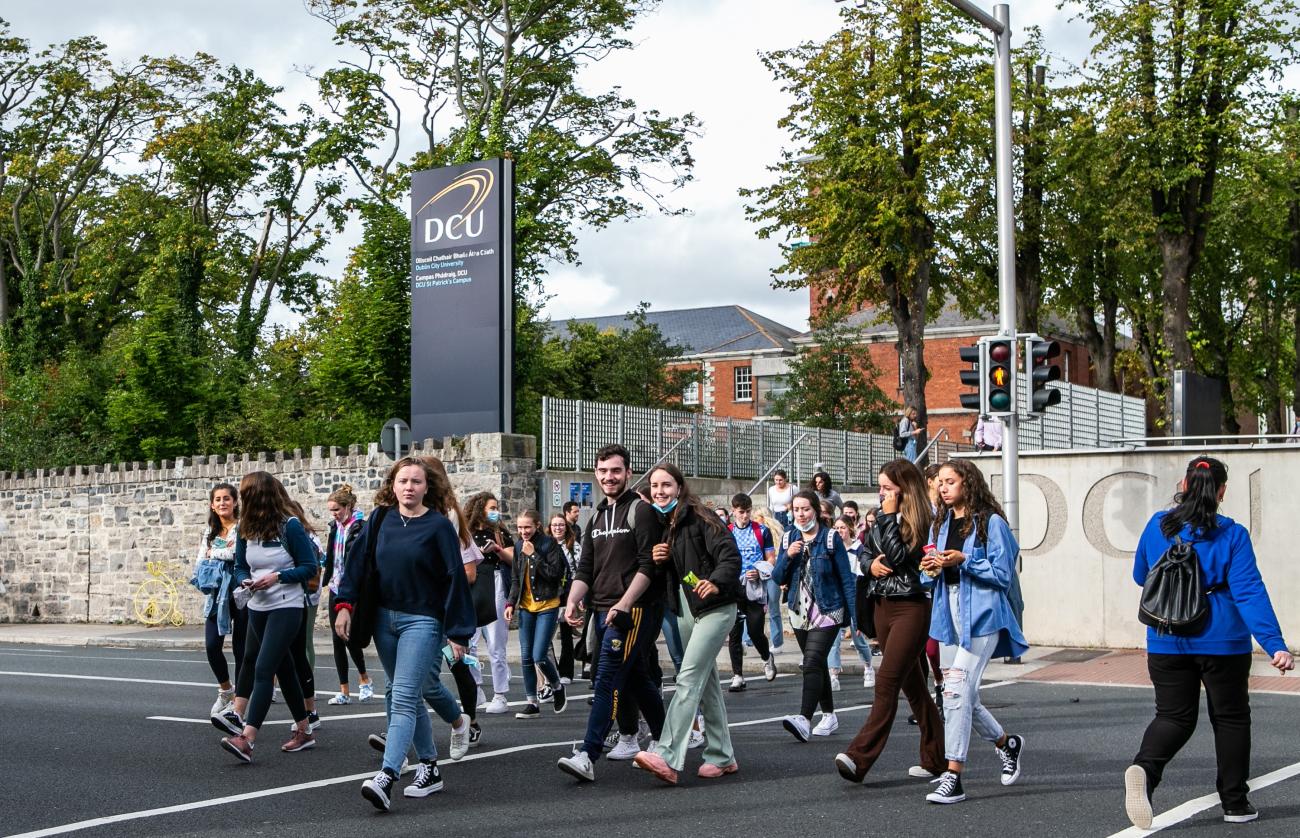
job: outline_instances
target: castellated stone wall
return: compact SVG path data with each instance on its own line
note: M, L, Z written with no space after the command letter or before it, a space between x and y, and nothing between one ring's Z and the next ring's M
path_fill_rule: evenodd
M369 512L374 494L393 461L374 444L338 449L198 457L170 461L73 467L16 474L0 472L0 622L134 622L133 594L148 577L146 561L174 561L180 607L188 623L199 623L204 596L188 585L199 544L205 532L209 489L219 481L235 484L249 471L264 470L274 474L303 506L322 537L328 532L327 495L344 483L352 484L362 509ZM537 504L535 440L524 435L480 434L438 442L428 439L418 451L440 457L461 500L476 492L488 490L500 497L505 517Z

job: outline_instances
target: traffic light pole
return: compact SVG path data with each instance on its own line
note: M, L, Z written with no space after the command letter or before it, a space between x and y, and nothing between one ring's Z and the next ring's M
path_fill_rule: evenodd
M1012 173L1011 34L1009 7L1006 3L995 5L992 17L968 0L947 0L950 4L994 33L996 52L994 69L995 91L995 117L999 306L999 335L1009 338L1014 344L1016 337L1015 238L1015 218ZM1004 417L1006 428L1003 438L1002 458L1003 482L1002 505L1012 532L1019 536L1018 463L1018 417L1016 411Z

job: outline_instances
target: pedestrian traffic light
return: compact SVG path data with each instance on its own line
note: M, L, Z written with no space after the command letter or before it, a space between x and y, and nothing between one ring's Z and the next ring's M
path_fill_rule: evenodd
M1014 339L997 337L987 340L986 388L987 392L987 414L992 415L1014 414L1015 410L1015 358Z
M977 387L977 393L961 393L960 402L963 408L977 411L981 414L987 413L987 407L985 403L984 370L986 363L984 342L972 346L959 348L959 356L961 361L972 365L970 369L961 369L960 374L961 385Z
M1049 407L1059 404L1061 397L1060 390L1048 387L1049 382L1061 379L1061 369L1049 362L1060 355L1060 348L1057 342L1033 335L1025 337L1025 353L1028 383L1028 411L1034 413L1043 413Z

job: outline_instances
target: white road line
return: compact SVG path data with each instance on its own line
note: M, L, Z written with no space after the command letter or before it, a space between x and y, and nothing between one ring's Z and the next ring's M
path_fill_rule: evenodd
M1134 838L1165 829L1187 820L1204 811L1220 804L1220 797L1216 792L1188 801L1158 815L1153 820L1151 830L1143 830L1136 827L1131 827L1113 834L1108 838ZM1300 761L1248 781L1250 791L1254 792L1300 775Z
M212 689L215 685L210 682L191 682L132 678L122 677L51 673L45 673L21 671L6 671L0 670L0 676L12 676L28 678L46 678L116 682L176 686L188 686Z

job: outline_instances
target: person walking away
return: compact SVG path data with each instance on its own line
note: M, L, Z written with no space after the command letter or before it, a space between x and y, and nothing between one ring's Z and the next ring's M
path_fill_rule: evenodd
M738 493L731 498L731 521L728 526L741 558L738 583L740 592L735 620L727 639L733 676L728 689L734 693L746 689L743 667L744 646L742 638L746 631L763 664L764 677L769 681L776 679L777 671L764 631L765 605L767 600L766 583L771 577L775 562L775 548L771 532L762 524L751 519L752 500L748 494Z
M393 463L376 497L376 508L348 561L336 604L335 629L346 642L350 641L354 622L373 629L373 639L388 681L391 698L382 769L362 785L362 797L384 812L391 807L394 787L409 749L413 746L419 761L413 781L403 789L403 796L420 799L443 789L430 717L421 704L422 691L428 701L430 677L447 639L456 658L462 657L477 624L456 527L431 505L430 490L440 476L421 458L404 457ZM454 698L437 679L435 703L442 719L461 717L459 727L466 731L469 721L460 714Z
M481 492L470 497L466 505L467 524L485 560L478 567L479 573L493 573L498 620L482 628L481 632L488 649L492 672L493 698L483 710L489 714L503 714L509 711L508 696L511 674L507 658L509 622L504 615L504 609L511 582L514 545L509 533L502 524L498 499L489 492Z
M948 805L966 799L960 778L967 759L971 730L993 743L1001 765L1001 783L1010 786L1020 777L1024 736L1007 733L981 701L978 687L990 658L1022 655L1028 648L1007 599L1019 547L981 472L969 460L953 459L941 466L937 480L940 501L934 529L933 543L944 547L922 558L923 581L934 588L930 635L939 641L943 672L943 695L947 767L927 801Z
M928 637L931 619L931 600L921 581L921 563L933 520L923 474L909 460L899 459L886 463L878 477L882 508L859 557L869 605L860 620L870 615L883 657L874 685L874 694L869 716L846 750L833 760L840 775L850 782L861 783L874 765L888 741L895 717L900 689L906 697L920 728L920 764L909 772L912 776L930 778L943 770L943 724L926 687L921 654Z
M843 542L834 530L822 524L818 516L819 500L814 492L805 490L796 494L791 507L793 527L784 534L774 573L777 583L787 587L787 603L797 642L802 652L802 691L799 713L784 717L783 725L799 742L808 742L810 735L832 735L839 727L835 713L827 660L830 648L841 629L850 624L849 609L853 607L855 584ZM819 704L824 713L816 728L811 727L810 717Z
M674 691L656 747L637 753L634 764L672 785L683 768L699 707L708 733L699 776L710 780L738 771L715 659L736 621L734 616L739 595L742 561L731 533L711 516L690 490L683 475L674 464L661 464L648 475L653 508L667 530L666 542L653 546L653 561L666 569L669 605L677 614L685 648ZM733 498L733 511L737 499L750 500L746 494Z
M849 638L863 665L863 687L868 690L874 687L875 675L871 662L871 648L865 632L867 628L859 623L858 613L864 610L862 604L866 598L870 577L864 576L860 566L860 558L864 548L855 531L855 521L845 515L835 520L834 528L846 545L850 568L855 576L855 593L854 606L850 612L851 620ZM839 679L843 669L841 644L837 637L828 658L833 690L839 691Z
M514 575L504 612L505 619L509 621L517 610L519 617L519 643L527 705L515 717L528 720L540 716L536 668L540 668L551 689L554 713L562 713L567 704L566 693L554 664L548 655L560 608L560 593L565 584L567 568L564 555L557 541L540 531L538 524L540 516L536 511L526 510L515 517L518 534Z
M329 592L329 600L331 607L337 595L348 551L356 541L363 528L364 516L357 508L357 499L350 484L343 484L328 496L326 505L331 521L329 526L325 565L321 586ZM373 684L366 669L364 649L344 642L335 632L331 631L334 658L340 686L339 693L327 702L331 705L345 705L351 702L348 661L350 657L357 670L359 683L359 700L364 703L373 697Z
M600 449L595 456L595 479L604 495L584 535L579 568L565 607L565 618L574 628L581 625L580 605L591 591L592 627L598 634L600 642L595 677L593 702L583 743L573 755L559 758L557 768L586 783L595 780L594 761L599 758L614 715L615 693L626 691L635 701L650 728L652 738L658 740L665 718L660 686L652 680L646 660L646 647L653 649L662 619L664 580L653 560L653 547L663 541L663 526L653 509L629 489L631 456L623 446L615 444Z
M243 660L247 622L247 610L235 607L234 559L238 525L239 506L237 489L229 483L219 483L210 489L207 529L198 549L196 567L203 562L216 563L218 574L215 588L207 593L203 609L205 625L205 652L218 688L217 698L210 711L210 716L218 716L232 708L235 692L224 650L225 637L231 636L236 682Z
M1197 721L1201 687L1214 733L1218 791L1225 823L1243 823L1255 820L1259 813L1247 797L1250 771L1251 725L1248 682L1252 659L1252 635L1270 658L1271 665L1283 673L1293 670L1295 662L1284 640L1246 528L1218 511L1226 493L1228 472L1221 460L1201 455L1188 464L1171 509L1155 512L1139 538L1132 577L1141 586L1177 542L1189 544L1199 568L1209 614L1202 625L1176 634L1147 627L1147 665L1155 695L1156 715L1145 731L1138 752L1124 774L1126 814L1135 826L1149 830L1152 820L1151 796L1161 781L1166 766L1191 738Z

